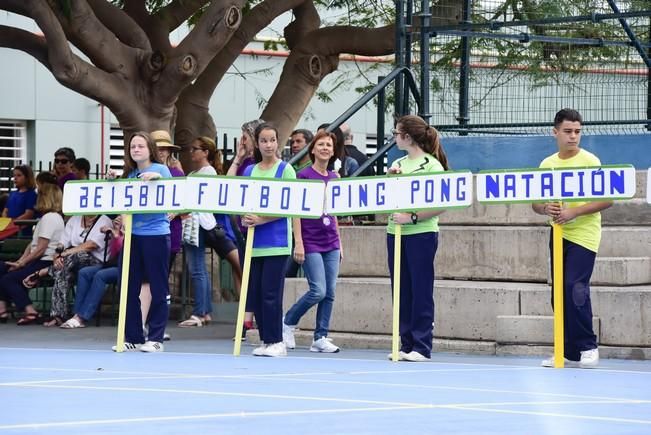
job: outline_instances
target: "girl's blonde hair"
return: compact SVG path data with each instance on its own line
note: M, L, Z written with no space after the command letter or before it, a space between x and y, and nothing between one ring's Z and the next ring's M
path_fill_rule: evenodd
M62 207L62 190L56 185L45 183L39 187L35 209L42 214L45 214L51 212L61 213Z

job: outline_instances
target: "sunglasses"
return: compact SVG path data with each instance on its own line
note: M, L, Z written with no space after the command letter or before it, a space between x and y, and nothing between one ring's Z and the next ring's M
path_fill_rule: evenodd
M55 157L54 162L56 164L68 164L70 161L67 159L56 159Z
M191 147L190 152L192 153L196 151L204 151L203 148L199 147Z
M396 129L392 129L391 131L392 135L396 136L397 135L402 135L405 133L403 132L402 132Z

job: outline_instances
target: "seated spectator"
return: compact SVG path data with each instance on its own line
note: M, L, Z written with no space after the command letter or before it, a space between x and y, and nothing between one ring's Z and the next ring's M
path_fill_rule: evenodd
M90 172L90 163L87 159L83 158L78 158L73 161L72 167L72 171L75 176L75 179L80 180L88 180Z
M31 274L46 267L52 263L56 248L62 236L64 229L64 223L61 216L62 194L59 188L49 183L41 187L36 204L36 210L43 215L35 227L32 241L20 258L14 262L0 262L0 322L6 323L8 317L7 308L9 302L13 302L18 311L24 312L24 316L18 320L17 325L25 325L40 322L40 315L34 307L29 297L28 290L23 284L23 280Z
M75 175L72 168L73 163L76 159L74 151L68 147L62 147L57 150L54 155L54 173L57 179L58 186L63 190L63 186L67 181L76 179Z
M83 328L96 312L105 293L107 285L118 283L118 258L123 246L124 236L121 231L121 217L117 217L113 222L112 227L105 226L100 229L105 235L105 257L103 263L84 267L79 270L75 298L74 315L59 327L65 329Z
M35 178L36 182L37 194L41 187L45 184L50 184L59 187L56 176L53 173L49 172L41 172Z
M11 192L5 208L3 210L2 217L8 217L14 220L20 220L33 219L35 216L34 208L36 203L37 195L35 188L36 184L32 168L26 165L19 165L14 168L13 173L14 184L17 190ZM26 228L22 230L22 235L31 235L31 228Z
M26 278L23 283L25 287L30 288L35 287L41 278L49 274L54 280L50 317L42 324L48 327L61 325L68 312L67 296L68 290L72 288L76 282L78 270L86 266L101 264L103 260L105 243L104 236L100 229L105 226L111 226L111 220L102 214L101 216L72 216L65 225L65 229L61 241L58 245L51 266L39 270Z

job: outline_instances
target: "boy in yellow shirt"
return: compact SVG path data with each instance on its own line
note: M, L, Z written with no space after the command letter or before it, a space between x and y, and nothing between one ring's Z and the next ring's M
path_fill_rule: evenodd
M613 201L601 201L599 202L573 202L561 205L557 202L531 204L536 213L551 216L553 223L563 225L563 254L564 312L564 326L565 336L564 355L568 364L577 363L580 368L595 368L599 361L598 347L592 325L592 311L589 284L601 238L601 218L600 211L609 208ZM553 132L558 146L558 152L541 161L540 168L600 166L602 162L593 154L580 148L582 118L578 111L571 109L562 109L555 115ZM543 367L553 367L553 357L542 361ZM550 238L550 254L553 255L552 243Z

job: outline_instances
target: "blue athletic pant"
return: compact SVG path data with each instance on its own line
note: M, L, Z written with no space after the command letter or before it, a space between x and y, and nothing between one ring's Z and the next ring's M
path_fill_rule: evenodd
M438 245L438 232L428 232L414 235L402 236L401 246L400 299L400 314L399 329L401 340L401 351L408 353L414 351L429 358L431 354L433 334L434 308L434 259ZM393 292L394 262L394 235L388 234L387 239L388 262L391 279L392 290Z
M252 257L251 262L247 301L247 311L253 311L257 324L261 340L266 344L273 344L283 341L282 335L283 297L285 278L285 268L288 258L286 254L276 256Z
M592 311L589 285L595 262L596 253L575 243L563 239L563 252L564 258L563 262L564 302L564 330L565 344L564 348L565 358L575 361L580 360L580 352L597 348L597 341L593 329L592 319L593 315ZM551 265L553 281L553 237L550 237L550 252L552 261ZM554 305L552 286L552 308Z
M132 235L126 315L126 324L125 341L132 343L143 343L144 339L141 308L139 296L142 283L149 282L151 290L152 299L147 321L149 328L148 340L153 341L163 342L163 337L168 318L169 307L166 300L169 292L168 275L170 248L170 235L158 235L146 236ZM120 259L120 278L122 261Z

